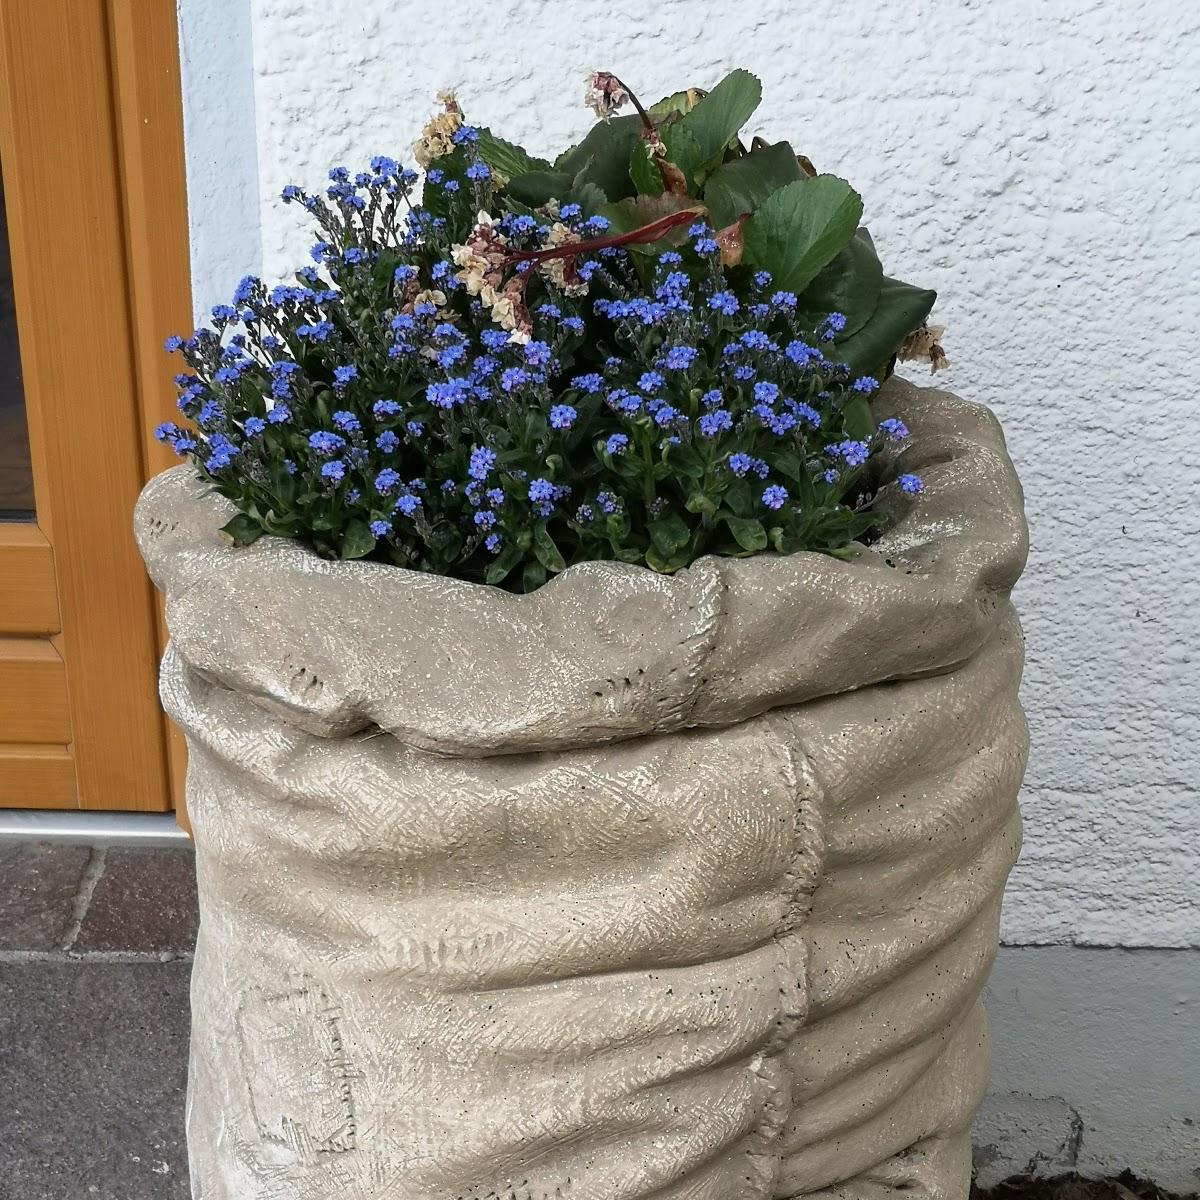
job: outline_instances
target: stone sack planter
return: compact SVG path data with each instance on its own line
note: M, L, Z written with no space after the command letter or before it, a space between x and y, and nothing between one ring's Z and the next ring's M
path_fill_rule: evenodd
M216 533L230 511L181 467L153 480L137 505L137 538L165 598L171 641L162 669L163 702L189 739L188 803L195 834L203 921L195 957L188 1127L194 1195L202 1200L740 1200L807 1195L965 1197L969 1180L969 1124L985 1087L988 1037L978 995L994 954L1002 888L1020 843L1016 799L1027 739L1016 695L1023 650L1009 594L1026 554L1021 494L996 423L987 410L894 380L880 394L877 415L901 414L913 435L890 469L920 472L927 488L868 554L848 563L815 554L703 560L672 577L613 562L578 565L527 597L372 563L331 563L281 539L233 550Z

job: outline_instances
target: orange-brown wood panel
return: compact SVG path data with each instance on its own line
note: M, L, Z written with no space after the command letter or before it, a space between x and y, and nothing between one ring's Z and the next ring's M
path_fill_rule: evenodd
M189 238L176 12L171 4L146 5L143 0L108 0L110 33L126 229L126 246L146 478L178 462L174 454L151 436L155 424L177 416L172 378L181 365L162 351L165 337L191 328ZM181 733L163 716L174 800L184 823L183 796L186 749ZM159 608L159 649L165 648L167 636Z
M74 758L78 804L85 808L163 809L170 806L167 764L155 686L157 649L155 605L130 530L130 512L146 473L132 320L107 11L104 0L19 0L0 4L0 138L30 435L43 477L37 480L38 520L53 548L72 731L71 754L12 756L3 768L27 783L41 778L47 787L44 803L65 802L64 773ZM81 187L47 187L54 164L69 163Z
M0 523L0 635L52 634L59 631L60 625L52 550L46 537L36 525L25 523Z
M60 655L47 639L0 638L0 742L65 744L72 740L65 667Z
M78 807L74 765L70 751L66 746L14 745L0 744L0 808L28 808L73 809Z

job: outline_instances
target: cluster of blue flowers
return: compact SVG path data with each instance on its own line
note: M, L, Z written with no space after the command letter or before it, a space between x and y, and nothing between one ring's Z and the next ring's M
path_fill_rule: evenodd
M722 268L715 232L701 220L674 249L587 245L607 231L607 221L576 204L512 210L477 150L477 132L464 124L455 134L453 151L426 172L422 201L414 202L417 173L381 155L357 175L335 167L322 197L289 185L282 197L305 208L321 230L309 264L287 285L242 279L230 303L213 309L211 327L167 342L189 368L177 377L181 418L156 430L240 510L226 530L240 544L266 533L302 539L326 557L374 557L410 568L530 591L572 562L609 557L672 572L705 553L817 550L840 554L876 522L866 473L873 454L908 435L900 420L873 424L866 401L879 385L869 377L852 378L832 348L845 320L838 314L803 312L795 294L773 287L769 272ZM490 296L470 286L461 251L481 208L495 213L490 236L515 256L495 264ZM564 231L581 246L568 277L522 255L562 244ZM511 297L525 324L498 319L498 294ZM896 482L906 494L920 491L920 479L906 474Z

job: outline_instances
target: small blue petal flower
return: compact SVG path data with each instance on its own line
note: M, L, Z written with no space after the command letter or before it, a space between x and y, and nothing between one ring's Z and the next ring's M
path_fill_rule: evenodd
M774 511L780 509L788 498L788 492L784 487L777 485L770 485L762 492L762 503Z
M496 463L496 453L487 447L475 447L471 452L468 469L469 476L473 479L482 481L486 479Z
M726 409L717 409L705 413L700 418L698 424L700 432L706 438L715 437L718 433L731 429L733 425L732 415Z

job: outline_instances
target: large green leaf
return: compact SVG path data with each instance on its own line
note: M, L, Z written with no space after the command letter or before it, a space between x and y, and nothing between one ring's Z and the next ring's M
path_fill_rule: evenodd
M666 116L673 113L686 113L702 98L702 94L695 89L685 89L665 97L649 107L647 111L652 116Z
M648 528L653 546L658 550L664 561L670 560L676 553L686 546L690 538L690 531L687 524L677 511L669 510L666 514L649 523Z
M775 191L805 176L789 143L781 142L751 152L718 167L708 179L704 192L704 199L716 228L723 228L744 214L753 212Z
M768 535L760 520L741 518L724 514L723 518L734 538L741 548L750 552L755 552L765 549L768 543Z
M533 548L536 559L549 573L557 573L565 570L566 564L560 551L546 527L544 522L540 522L534 527L533 538Z
M770 271L776 286L800 294L853 237L862 213L862 200L845 181L829 174L795 181L772 193L743 226L744 244L744 262Z
M936 292L884 278L874 315L858 333L837 345L831 356L849 364L854 375L874 375L879 378L908 334L919 327L926 318L936 299Z
M659 196L664 190L661 175L653 160L647 143L642 140L634 144L629 163L629 174L639 196Z
M694 137L699 148L702 163L713 165L719 160L726 147L736 136L757 107L761 99L761 82L748 71L739 69L733 71L681 118L681 123Z
M244 513L238 513L231 520L221 527L220 532L230 539L235 546L245 546L251 544L264 534L260 523Z
M376 539L365 522L359 519L352 519L347 524L340 543L340 556L344 559L355 559L364 557L375 549Z
M537 170L549 171L552 165L546 160L529 155L523 148L493 134L486 128L478 128L477 152L480 158L490 167L509 178Z
M842 340L849 338L863 327L875 312L883 280L883 270L866 230L862 229L820 272L800 297L801 311L809 316L814 326L829 313L838 312L847 318Z
M692 132L684 124L677 123L664 126L661 132L669 161L680 168L687 180L689 193L694 191L697 175L705 161L702 150Z
M511 177L505 189L505 194L532 208L536 208L547 203L552 198L561 198L566 195L572 184L571 178L564 172L540 170L534 170Z
M599 187L610 200L617 200L635 194L628 168L631 154L643 127L638 116L625 116L596 124L579 144L562 153L553 164L556 170L581 183L592 183Z

